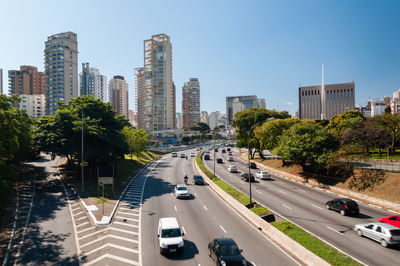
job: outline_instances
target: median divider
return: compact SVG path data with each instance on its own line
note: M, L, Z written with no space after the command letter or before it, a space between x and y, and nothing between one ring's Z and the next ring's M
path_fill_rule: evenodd
M330 265L330 264L304 247L282 232L265 221L259 216L250 210L245 206L241 203L235 199L216 184L201 170L198 164L198 160L202 163L200 158L201 154L200 152L195 161L195 167L198 173L200 173L213 191L230 206L246 220L261 231L273 242L286 251L295 257L298 261L307 265Z

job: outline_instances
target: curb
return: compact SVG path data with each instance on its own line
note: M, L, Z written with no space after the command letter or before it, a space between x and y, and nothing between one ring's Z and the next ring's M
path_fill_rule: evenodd
M196 162L194 162L197 172L201 174L208 184L213 191L239 214L246 220L261 231L265 235L274 243L279 243L279 246L283 248L291 254L295 256L297 260L307 265L330 265L330 264L307 249L265 221L260 217L251 211L228 194L219 187L204 174L198 166Z

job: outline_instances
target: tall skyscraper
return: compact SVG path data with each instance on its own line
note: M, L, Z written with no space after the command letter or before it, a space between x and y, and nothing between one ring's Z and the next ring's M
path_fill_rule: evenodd
M266 103L264 98L257 98L257 107L260 108L266 108Z
M106 76L100 74L99 70L95 68L89 67L89 63L82 63L82 71L79 75L80 79L80 94L81 96L85 95L89 95L96 99L100 99L103 102L107 102L107 80Z
M1 67L0 70L0 95L3 94L3 71Z
M57 102L59 101L67 104L71 98L78 97L78 70L77 61L78 63L77 35L72 32L65 32L49 36L45 44L45 63L46 85L46 114L54 114L57 110Z
M216 127L220 125L219 121L220 121L222 117L219 111L214 112L210 113L209 117L208 121L209 119L209 124L208 124L211 130L212 130Z
M228 121L228 125L232 125L232 119L234 118L234 114L238 111L240 111L248 109L252 107L257 107L258 105L257 98L254 94L249 96L236 96L226 97L226 114ZM234 101L235 103L235 111L234 108Z
M128 119L129 119L129 115L128 110L129 106L128 99L128 85L123 76L114 76L109 82L109 100L111 104L113 109L115 110L117 115L123 115Z
M143 128L148 131L160 131L166 129L172 129L176 128L176 120L175 87L172 80L172 47L169 36L165 34L160 34L156 35L153 35L151 39L144 41L144 74L143 97L144 101L143 110L138 110L139 119Z
M199 82L197 78L190 78L189 82L185 82L182 91L182 106L183 124L184 128L189 127L196 124L200 121L200 86Z
M11 95L15 94L18 95L22 95L45 94L45 74L38 71L37 67L31 66L20 66L20 70L8 70L9 84L9 94Z
M208 112L206 111L201 111L200 118L200 122L207 124L208 124Z
M148 128L151 126L149 125L145 125L144 120L144 116L151 116L151 113L146 113L145 114L145 110L148 112L150 111L148 107L147 109L144 108L147 101L148 104L150 100L151 102L150 93L146 93L144 90L144 69L145 68L141 67L139 68L135 68L134 72L135 78L136 100L136 108L137 122L137 126L140 128Z

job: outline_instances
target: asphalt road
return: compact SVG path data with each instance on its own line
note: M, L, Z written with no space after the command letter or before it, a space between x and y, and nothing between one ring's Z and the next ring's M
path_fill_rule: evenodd
M57 160L50 160L50 156L43 156L40 160L32 164L40 174L36 177L34 198L30 216L24 235L23 242L18 242L19 246L11 255L9 264L20 265L78 265L77 253L71 217L65 193L61 183L55 175Z
M364 263L370 265L399 265L400 251L400 247L384 248L379 243L366 238L361 238L352 230L354 225L361 223L377 222L381 216L386 216L393 215L393 213L364 204L359 203L360 209L360 215L356 217L342 216L336 212L327 210L325 204L327 201L340 196L335 194L316 189L299 183L293 182L277 176L273 176L273 180L257 180L252 185L252 197L257 201L317 236ZM220 148L215 157L223 157L224 164L216 164L216 174L235 187L249 195L249 184L240 180L240 174L248 171L244 161L238 159L239 153L236 149L234 152L234 162L227 162L227 153L222 153ZM214 156L214 151L210 151L211 161L206 161L206 165L212 172L214 168L213 162ZM236 165L238 169L239 173L229 173L226 168L231 164ZM250 169L254 175L259 169Z
M174 158L170 154L159 161L157 165L148 176L145 187L141 212L141 245L143 265L213 265L213 261L208 255L208 243L213 239L219 237L232 237L243 251L243 255L247 260L249 265L298 265L295 261L285 253L280 250L259 232L247 223L212 192L208 186L197 186L192 183L192 178L195 173L193 166L193 156L188 159ZM184 229L185 249L183 255L167 257L160 255L157 237L157 229L159 217L176 217ZM187 200L177 200L173 191L174 185L182 182L186 173L189 177L189 187L192 197ZM193 150L184 152L188 155Z

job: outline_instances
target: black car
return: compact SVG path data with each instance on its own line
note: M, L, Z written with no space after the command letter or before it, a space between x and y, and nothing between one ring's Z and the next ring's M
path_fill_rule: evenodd
M244 173L241 175L241 179L245 181L245 182L249 182L249 173ZM255 181L254 176L254 175L250 173L250 181L253 182Z
M229 148L227 148L227 151L231 151L231 149Z
M247 167L253 169L257 169L257 165L253 162L249 162L251 163L247 163Z
M204 181L203 177L200 175L195 175L193 176L194 182L196 185L203 185L205 184Z
M218 149L217 148L213 151L218 152Z
M222 153L226 153L226 150L224 149L222 149Z
M205 154L204 156L204 160L210 160L210 155L209 154Z
M220 164L224 163L223 162L222 158L217 158L216 162Z
M326 203L326 208L329 210L334 210L340 212L341 215L351 215L358 216L359 214L359 207L357 203L353 200L346 198L336 198Z
M242 250L238 247L234 240L230 238L217 238L212 241L208 246L209 256L213 259L216 264L220 266L224 265L228 266L229 265L245 265L248 263L245 259L241 254Z

